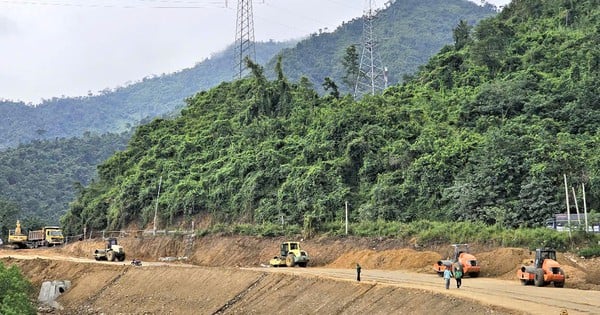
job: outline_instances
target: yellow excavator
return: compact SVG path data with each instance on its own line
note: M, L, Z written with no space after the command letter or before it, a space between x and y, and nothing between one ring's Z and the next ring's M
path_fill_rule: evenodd
M269 262L272 267L281 267L285 266L289 267L293 267L297 265L301 267L306 267L310 259L309 258L308 253L300 248L300 243L288 241L289 242L283 242L280 246L280 255L273 258Z
M20 220L17 220L16 224L16 228L13 230L9 230L8 238L7 240L8 244L21 248L23 248L27 247L28 236L22 232Z

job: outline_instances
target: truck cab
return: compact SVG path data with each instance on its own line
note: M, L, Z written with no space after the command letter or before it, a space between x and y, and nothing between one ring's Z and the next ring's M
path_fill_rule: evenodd
M47 226L43 228L45 241L48 246L61 245L64 243L64 238L61 227L56 226Z

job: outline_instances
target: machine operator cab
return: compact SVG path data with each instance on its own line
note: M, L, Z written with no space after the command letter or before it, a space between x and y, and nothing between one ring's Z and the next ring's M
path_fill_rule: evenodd
M281 244L280 255L282 257L286 257L290 251L294 251L299 249L299 244L294 242L287 242Z
M556 253L554 250L550 249L540 249L536 254L535 265L537 268L541 268L543 264L544 260L549 259L556 261Z

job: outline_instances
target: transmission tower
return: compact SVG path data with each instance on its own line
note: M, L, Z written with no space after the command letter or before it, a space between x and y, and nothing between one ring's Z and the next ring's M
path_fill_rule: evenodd
M235 55L234 60L236 61L235 74L236 78L242 78L245 73L246 75L247 69L244 60L247 57L254 61L256 60L253 15L252 4L252 0L238 0L237 15L235 49Z
M373 0L368 0L368 7L363 18L364 21L363 26L362 45L363 47L360 59L359 70L354 92L354 97L357 98L365 94L375 95L377 93L381 93L387 86L387 68L383 67L380 59L376 51L376 41L373 28L374 15L373 12Z

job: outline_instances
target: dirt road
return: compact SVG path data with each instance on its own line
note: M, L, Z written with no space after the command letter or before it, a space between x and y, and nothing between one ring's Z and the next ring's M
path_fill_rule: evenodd
M115 314L115 304L121 313L136 314L218 314L312 313L339 314L428 314L435 313L458 314L464 313L479 314L560 314L564 309L570 314L600 314L600 259L583 260L571 254L561 252L558 258L568 277L564 288L523 286L515 279L515 272L524 260L531 258L529 249L515 248L473 248L482 267L482 277L474 279L465 278L463 288L445 290L442 279L433 274L430 266L446 254L442 251L409 248L399 239L339 237L304 240L303 246L311 255L310 268L258 268L268 261L284 239L234 236L208 236L195 239L192 249L186 247L183 237L129 238L119 239L128 254L126 262L97 262L92 259L93 249L105 246L102 240L79 241L60 248L11 251L0 249L0 259L19 266L37 288L42 281L62 279L72 280L73 287L58 299L67 311L59 314ZM190 264L160 262L160 257L185 257ZM355 270L351 269L357 261L363 266L362 283L355 282ZM143 260L143 268L134 268L128 263L134 256Z
M436 307L441 309L461 311L456 302L464 308L472 309L478 305L489 306L498 313L560 314L564 309L570 314L600 314L600 291L589 291L565 288L523 286L516 280L512 281L484 278L465 278L460 290L453 286L449 291L444 288L443 280L438 275L395 270L363 270L360 285L355 280L355 269L319 268L267 268L263 267L247 268L210 268L184 264L144 261L144 267L134 268L127 263L99 262L92 259L72 257L49 251L0 251L0 259L20 260L23 269L32 270L30 274L38 274L40 269L56 270L56 275L48 274L44 277L60 276L74 280L73 292L67 292L63 301L68 305L86 305L90 309L104 311L102 301L107 300L103 295L111 296L110 303L131 304L130 299L144 301L143 305L134 306L130 309L119 309L134 313L142 309L150 313L160 314L147 299L148 295L164 309L163 299L173 299L173 290L164 293L157 289L147 291L152 275L162 274L160 287L186 287L185 292L206 291L206 285L213 286L223 284L218 274L225 274L230 279L239 279L225 286L230 289L220 290L217 297L212 297L212 304L200 314L227 313L223 307L230 308L229 313L250 311L260 313L262 308L266 310L272 309L273 305L265 304L267 300L276 300L278 296L266 298L270 294L277 294L287 297L302 298L310 300L331 298L331 304L348 297L348 304L357 304L356 298L363 298L358 309L372 310L380 297L364 298L363 293L351 299L357 285L366 293L370 291L373 296L380 296L387 289L394 293L392 300L418 292L426 292L417 294L410 299L414 305L405 299L402 303L410 313L427 313L419 308L419 304L440 300L446 300ZM174 314L183 314L190 309L198 311L198 307L207 307L207 303L201 304L190 303L190 297L168 305ZM398 310L398 306L387 304L379 307L381 313ZM349 310L331 308L329 312L349 314ZM174 305L186 305L187 309L176 309ZM282 282L295 284L285 285L274 291L274 287L281 286ZM332 291L347 292L336 297ZM72 313L83 312L82 308L76 308ZM478 312L489 312L484 306ZM82 286L77 283L79 279L87 285ZM313 310L321 310L322 306L315 306ZM116 279L112 282L101 279ZM60 261L69 262L70 267ZM209 284L213 276L215 283ZM306 289L298 290L303 285Z
M431 275L402 271L363 270L361 274L362 283L370 283L385 284L412 289L420 289L449 295L463 299L472 299L482 304L493 305L534 314L560 314L562 310L566 309L570 315L575 314L600 314L600 292L564 288L523 286L517 281L511 281L481 278L465 278L460 289L452 286L450 290L446 290L442 279L436 275ZM310 268L249 268L253 270L258 270L281 273L290 273L298 275L307 275L354 281L356 271L348 269ZM454 279L451 284L455 284Z

